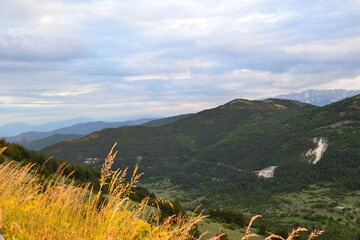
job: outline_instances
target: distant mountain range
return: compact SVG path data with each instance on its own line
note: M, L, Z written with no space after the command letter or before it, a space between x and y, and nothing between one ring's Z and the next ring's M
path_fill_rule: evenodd
M319 106L324 106L344 99L347 98L360 94L360 90L351 90L339 89L335 89L333 90L309 90L298 93L293 93L275 96L275 98L284 99L294 100L314 105Z
M77 118L61 121L52 122L41 124L36 125L30 124L23 122L17 122L6 124L2 126L0 126L0 137L8 137L17 135L25 132L32 131L39 131L43 132L52 131L56 129L67 127L73 125L80 123L84 123L94 121L93 119L81 117L82 118Z
M79 138L85 135L93 132L102 130L106 128L116 128L126 126L140 125L150 121L156 120L152 118L147 118L145 119L132 120L121 122L105 122L99 121L95 122L81 123L47 132L43 132L31 131L19 134L19 135L5 138L8 142L12 142L21 144L29 149L36 150L40 150L45 147L62 141Z
M85 135L71 134L56 134L43 138L37 139L29 138L25 138L20 141L21 142L16 142L24 146L26 149L39 151L44 148L51 145L64 141L78 139L84 136Z
M76 118L64 121L53 122L37 125L33 125L21 122L11 123L0 127L0 136L6 137L9 142L14 142L19 143L30 149L36 150L40 150L45 147L58 142L80 138L87 134L107 128L116 128L124 126L142 125L144 126L157 127L177 121L191 116L191 114L185 114L183 115L159 119L151 118L143 118L135 121L113 122L94 121L88 118ZM309 90L298 93L293 93L275 96L276 99L284 99L293 100L319 106L323 106L355 95L360 94L360 90L352 90L337 89L333 90Z

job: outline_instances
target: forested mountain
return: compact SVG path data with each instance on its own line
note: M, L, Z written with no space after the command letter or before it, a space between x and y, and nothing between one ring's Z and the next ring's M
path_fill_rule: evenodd
M193 114L181 114L183 115L171 116L173 117L168 117L157 119L147 122L141 125L144 126L157 127L161 126L174 122L178 120L184 119L192 115Z
M307 104L290 100L272 99L260 101L253 101L238 99L213 109L209 109L160 127L148 127L142 126L108 129L90 134L83 138L53 145L44 149L44 153L82 164L88 164L96 168L100 167L100 161L114 142L118 142L119 156L116 167L132 166L138 161L146 179L166 179L191 193L206 197L202 200L205 205L210 205L216 202L229 202L246 205L269 199L271 194L278 192L285 192L301 190L313 183L330 183L346 189L359 189L360 157L360 95L323 107L317 107Z

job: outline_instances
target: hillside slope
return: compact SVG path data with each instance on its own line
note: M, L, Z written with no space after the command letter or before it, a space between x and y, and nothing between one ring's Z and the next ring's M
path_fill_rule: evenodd
M188 191L199 196L206 196L205 204L228 201L244 204L253 204L255 199L262 201L267 199L274 192L294 191L302 189L312 183L326 182L350 189L359 189L359 174L360 130L360 95L322 108L290 100L272 99L261 101L253 101L238 99L213 109L206 110L161 127L147 127L141 126L116 129L108 129L93 133L83 138L50 146L44 150L45 153L82 164L86 163L98 169L100 159L112 143L118 141L121 159L116 166L132 166L139 161L145 178L152 179L168 178L173 183Z
M179 160L182 156L191 156L198 153L202 149L224 138L226 134L235 129L237 125L258 116L265 116L275 112L280 112L285 110L294 111L297 109L306 109L313 106L296 102L299 105L294 105L293 101L274 100L277 102L263 101L235 100L226 104L213 109L205 110L184 119L159 127L150 127L140 126L115 129L107 129L93 133L83 138L64 143L56 144L45 149L42 151L64 159L70 159L75 162L81 163L87 158L100 158L115 141L119 142L119 147L122 152L122 157L128 160L135 160L139 155L145 159L142 165L155 165L153 161L159 161L163 164L176 165ZM282 101L290 106L279 104ZM106 148L101 151L101 147Z
M183 114L181 115L180 115L169 117L157 119L147 122L143 124L142 125L142 126L157 127L172 123L173 122L183 119L184 119L192 115L193 114Z

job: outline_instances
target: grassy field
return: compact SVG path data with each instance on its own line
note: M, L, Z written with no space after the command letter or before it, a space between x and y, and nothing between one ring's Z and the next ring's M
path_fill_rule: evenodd
M173 201L175 200L179 200L182 206L192 209L197 207L200 205L201 201L202 198L195 198L171 183L167 180L163 180L163 181L155 183L141 183L141 187L142 186L146 188L150 191L154 193L158 198L163 198L168 199Z
M359 226L357 220L360 216L360 212L359 208L360 202L360 191L356 191L345 193L332 193L330 188L321 188L314 185L311 189L297 193L283 194L276 197L276 204L269 205L264 208L260 214L277 219L280 223L303 224L312 224L316 223L319 225L326 225L332 222L336 221L340 223L355 226Z
M280 194L275 197L273 202L259 207L254 210L248 209L245 210L240 208L239 210L252 215L257 214L261 214L265 216L269 216L284 220L284 222L288 222L291 220L296 220L300 223L308 223L314 221L309 221L303 218L306 215L312 215L317 214L331 217L335 220L342 218L348 218L352 216L356 218L360 218L360 191L332 193L330 188L324 188L314 185L308 190L294 193ZM170 200L178 200L186 207L192 208L196 207L200 204L201 198L194 199L184 191L168 182L167 180L163 182L155 183L147 183L142 185L161 198L166 198Z
M158 197L161 198L165 198L171 200L179 200L183 206L192 208L199 205L200 199L193 200L183 191L177 187L171 184L166 180L159 183L152 183L142 184L142 186L146 187ZM243 238L246 230L246 228L234 228L234 226L224 223L218 222L212 219L207 218L197 224L198 228L201 233L207 233L204 235L204 239L208 239L216 236L222 229L222 232L226 233L229 240L238 240ZM262 240L265 238L262 236L251 238L257 240ZM251 231L256 233L255 228Z
M227 224L220 223L212 220L210 219L206 219L202 221L198 224L199 231L203 233L207 232L207 233L204 237L207 239L215 236L222 230L223 233L226 233L229 240L239 240L243 238L245 234L246 228L237 228L233 229ZM260 237L254 237L251 239L256 240L262 240L266 237L262 236L258 236ZM255 233L256 233L256 229L251 228L253 229L250 230Z
M249 216L260 214L264 216L264 221L274 222L286 226L316 226L322 229L334 223L349 226L353 228L359 228L360 210L360 191L346 192L335 192L329 187L320 187L316 185L312 185L308 190L294 193L280 194L274 196L274 200L270 203L254 208L237 208L235 209ZM171 200L179 200L184 207L193 208L200 204L201 198L195 199L187 193L165 180L166 181L155 183L148 183L144 185L148 189L156 194L158 197L167 198ZM230 240L241 239L244 233L245 229L233 229L234 225L229 230L229 225L215 221L211 219L207 219L199 224L199 228L201 232L209 232L208 236L214 236L214 234L219 233L220 229L227 233ZM264 239L260 237L257 239Z

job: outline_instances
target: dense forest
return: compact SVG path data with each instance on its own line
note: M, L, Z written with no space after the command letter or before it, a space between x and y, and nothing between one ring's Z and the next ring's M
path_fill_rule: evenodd
M323 107L316 107L311 105L289 100L272 99L261 101L235 100L216 108L203 111L165 125L156 127L139 126L105 130L93 133L83 138L56 144L47 148L42 152L82 164L86 158L100 159L114 142L119 142L119 158L115 164L116 167L132 167L138 162L147 182L167 179L195 196L207 196L201 203L210 206L214 204L239 204L245 206L269 200L272 194L306 189L312 183L330 183L334 186L350 190L360 189L359 175L360 129L359 96ZM307 150L317 148L313 140L317 138L326 139L328 146L321 159L317 164L312 164L306 154ZM269 166L277 166L273 178L258 177L256 172ZM101 168L100 161L89 165L94 168Z

